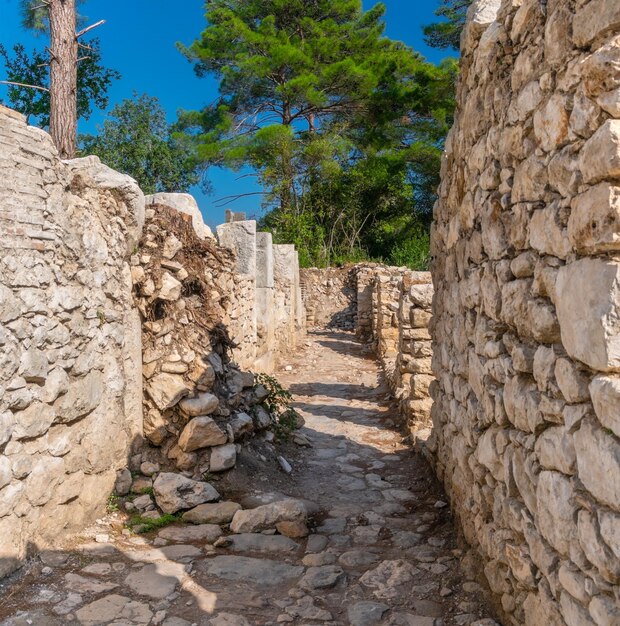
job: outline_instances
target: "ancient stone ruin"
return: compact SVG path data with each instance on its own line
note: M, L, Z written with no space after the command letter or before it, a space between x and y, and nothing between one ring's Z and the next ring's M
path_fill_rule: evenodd
M3 349L0 364L0 525L1 529L0 576L12 572L26 557L87 525L104 511L109 495L146 461L143 445L150 444L150 461L197 476L234 467L239 439L272 426L272 418L261 404L267 394L250 372L272 372L277 354L293 348L304 331L296 254L293 246L273 246L252 220L222 225L217 244L191 195L159 194L145 198L133 180L105 167L94 157L61 162L48 134L27 125L21 115L0 107L0 133L3 173L0 185L2 231L0 267L0 335Z
M23 604L0 606L0 624L193 624L307 623L395 626L616 626L620 621L620 8L617 0L474 0L463 36L456 122L447 140L433 225L431 273L374 264L300 271L295 246L277 244L242 214L229 214L213 235L191 195L143 194L134 182L91 157L62 162L45 132L28 126L20 114L0 108L0 579L25 566L8 596ZM275 372L292 394L297 412L290 441L282 436L266 374ZM57 571L63 575L30 601L31 588ZM73 553L64 540L82 541Z

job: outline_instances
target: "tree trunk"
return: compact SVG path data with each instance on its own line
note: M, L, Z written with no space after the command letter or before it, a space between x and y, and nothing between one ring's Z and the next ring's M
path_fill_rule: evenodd
M69 159L75 157L77 132L77 66L78 48L76 36L76 17L75 0L49 0L49 14L51 49L50 72L50 133L62 159Z

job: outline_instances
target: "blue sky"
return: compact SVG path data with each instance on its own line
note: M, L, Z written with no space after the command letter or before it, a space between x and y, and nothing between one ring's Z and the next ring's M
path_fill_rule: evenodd
M105 18L106 24L94 31L100 39L104 63L122 73L122 79L114 83L109 93L111 106L125 98L131 97L134 91L156 96L165 108L170 121L174 120L178 109L195 109L213 101L217 95L217 83L211 79L197 79L191 66L175 47L176 42L189 43L199 35L205 24L203 0L88 0L83 8L91 23ZM388 36L403 41L420 52L429 60L437 62L444 56L443 52L424 46L421 26L435 20L433 14L439 0L383 0L387 7L386 30ZM258 188L250 177L239 178L240 174L217 169L211 171L210 176L214 189L213 195L205 196L198 190L194 191L207 222L213 225L223 221L223 208L213 207L215 200L229 195L254 191ZM8 47L20 42L29 47L43 44L21 28L19 13L19 0L0 0L0 42ZM260 215L260 196L250 196L231 205L234 210L244 210L250 215ZM80 123L80 132L95 132L104 115L97 111L89 121ZM376 3L371 0L364 0L365 9ZM0 85L0 98L6 94Z

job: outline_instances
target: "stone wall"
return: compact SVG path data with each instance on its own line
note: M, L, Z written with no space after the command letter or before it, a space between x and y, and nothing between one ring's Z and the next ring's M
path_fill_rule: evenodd
M620 187L620 4L615 0L483 0L473 4L463 38L457 120L447 141L432 241L432 270L436 291L432 332L434 345L433 432L430 445L456 515L494 594L505 625L608 625L620 623L620 359L619 227Z
M233 468L239 444L254 433L269 427L274 419L261 403L268 393L248 370L272 371L280 354L295 346L305 330L297 254L293 246L272 246L271 235L256 232L256 223L239 219L218 229L219 245L204 222L194 199L188 194L156 194L146 199L134 181L102 165L96 157L61 162L48 134L27 125L23 116L0 106L0 414L0 578L43 547L58 545L64 536L80 530L103 513L115 486L120 494L132 484L132 476L145 462L196 475Z
M139 315L132 307L131 280L128 259L139 238L144 216L144 197L134 181L103 166L95 157L61 162L48 134L28 126L22 116L0 105L0 346L0 577L16 568L25 556L84 526L104 510L107 494L112 493L116 470L126 465L133 441L142 432L142 387Z

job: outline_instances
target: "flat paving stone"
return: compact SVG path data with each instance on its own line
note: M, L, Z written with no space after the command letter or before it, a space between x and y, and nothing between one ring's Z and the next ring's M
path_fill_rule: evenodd
M294 566L267 559L262 559L240 556L234 556L222 555L209 560L206 565L206 571L210 574L228 580L241 581L268 586L279 585L286 582L297 579L303 574L304 568L300 566Z

